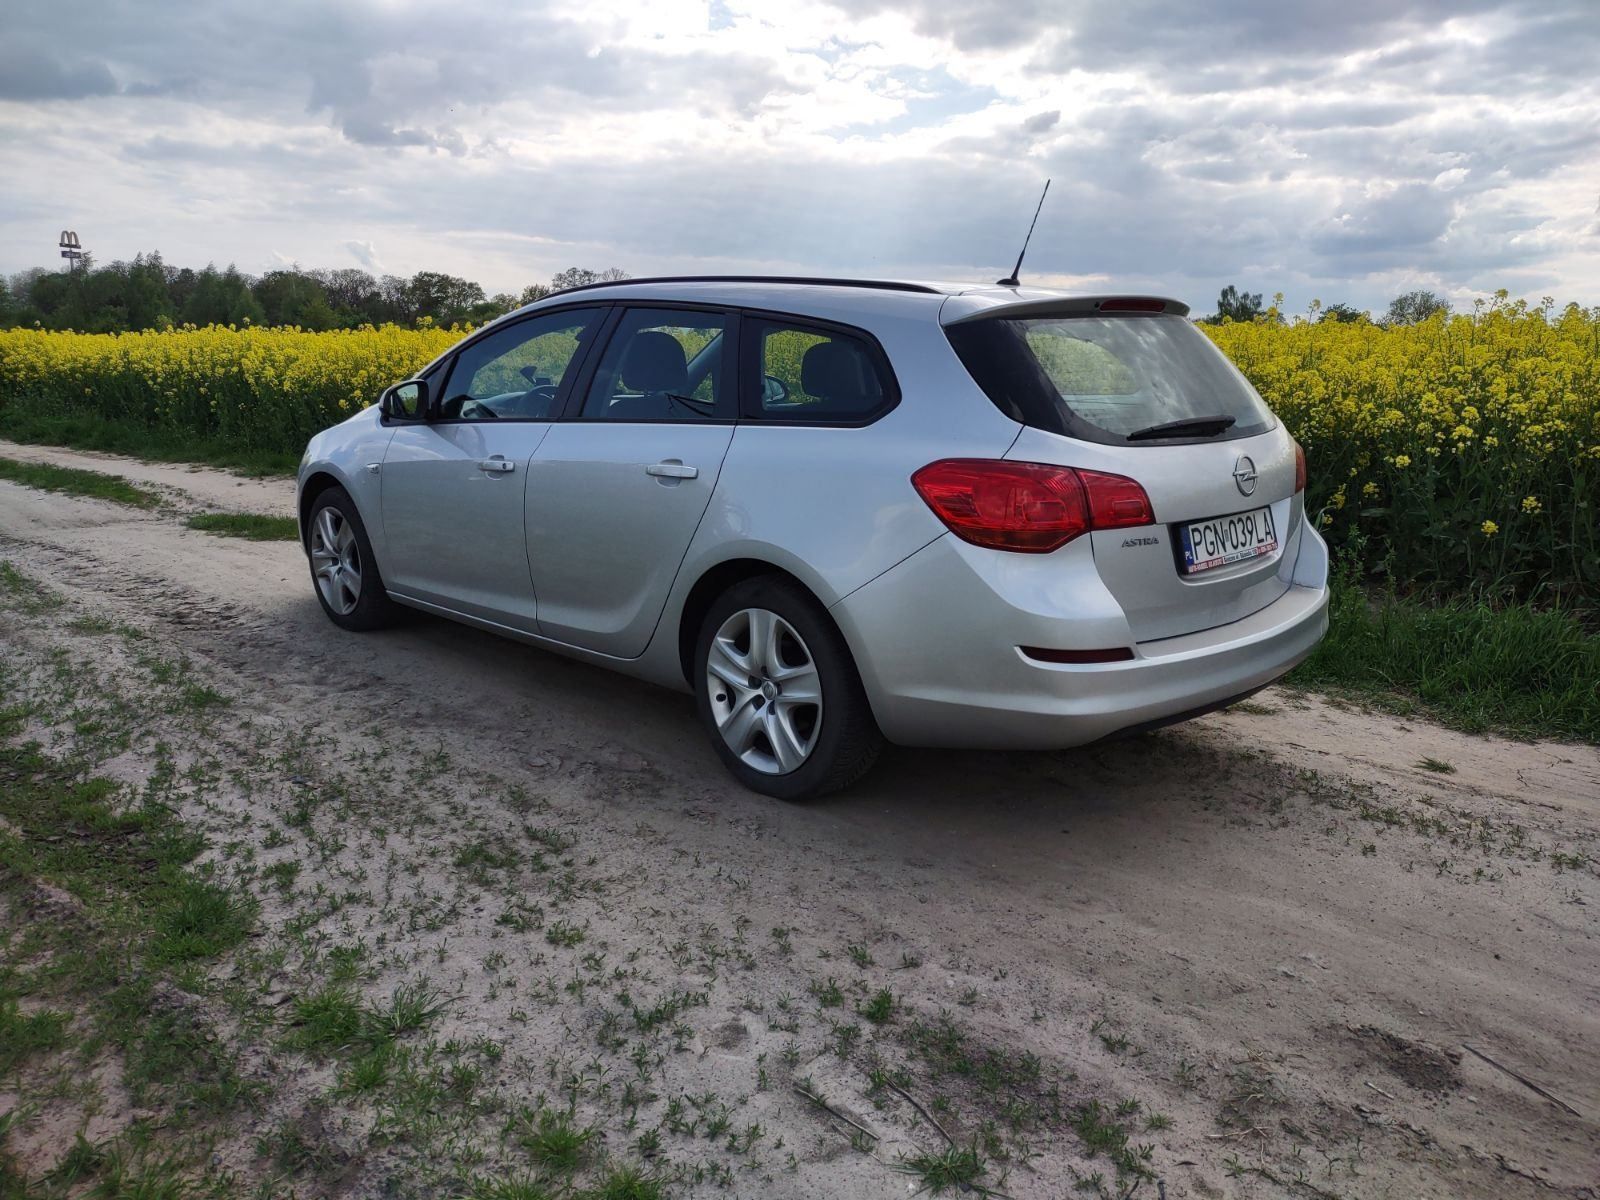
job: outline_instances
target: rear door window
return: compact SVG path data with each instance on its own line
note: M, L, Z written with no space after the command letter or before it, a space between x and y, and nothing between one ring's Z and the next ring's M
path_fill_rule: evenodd
M753 382L746 390L745 415L777 422L856 424L868 422L892 406L895 398L894 382L880 349L865 338L831 327L763 318L747 320L755 368Z
M632 308L625 311L602 356L589 387L580 417L587 420L692 422L733 418L733 407L724 380L728 374L729 316L719 311Z
M946 333L970 374L996 405L1022 423L1102 443L1123 444L1147 441L1216 440L1256 435L1275 427L1275 418L1246 379L1189 320L1176 315L1110 316L1096 314L1055 317L987 318L947 326Z

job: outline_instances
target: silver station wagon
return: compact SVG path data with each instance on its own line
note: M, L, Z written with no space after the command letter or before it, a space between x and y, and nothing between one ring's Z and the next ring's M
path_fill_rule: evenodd
M1328 554L1304 510L1304 454L1249 384L1190 322L1184 304L1150 296L1079 296L1031 287L790 278L707 277L624 281L559 292L477 331L372 407L311 439L298 475L299 514L315 590L330 620L353 632L383 627L404 604L694 694L712 747L742 784L796 800L849 785L871 767L883 741L930 747L1065 748L1185 719L1238 701L1300 663L1326 631Z

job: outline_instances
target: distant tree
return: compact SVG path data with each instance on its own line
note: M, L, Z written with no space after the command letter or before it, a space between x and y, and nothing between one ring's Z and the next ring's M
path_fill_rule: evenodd
M1336 303L1326 306L1321 310L1320 321L1330 321L1348 323L1364 321L1370 321L1370 313L1346 304Z
M558 291L605 282L611 282L630 278L628 273L618 268L612 267L597 272L589 269L572 267L553 276L550 283L549 291Z
M378 283L369 272L356 268L310 272L322 287L328 303L338 315L341 323L353 325L364 321L375 323L383 319L379 310L380 295Z
M1241 322L1251 321L1264 313L1262 293L1240 292L1235 286L1230 284L1223 288L1219 295L1217 311L1213 320L1219 323L1225 319Z
M520 303L518 296L508 293L499 293L473 306L468 311L466 315L468 321L475 325L484 324L508 313L519 307Z
M32 268L0 281L0 328L22 326L95 332L164 328L174 324L296 325L312 331L386 322L410 324L425 316L441 324L486 322L560 288L629 278L619 267L597 271L575 267L559 273L550 285L532 283L518 295L502 293L489 297L477 283L454 275L424 271L408 279L390 275L379 279L360 269L304 270L297 267L273 269L256 279L232 266L220 271L213 263L200 270L170 266L156 251L102 266L87 257L73 269Z
M407 286L416 318L427 317L440 324L447 324L467 319L473 307L484 302L486 298L481 286L466 279L442 273L423 271L414 275Z
M385 275L377 282L378 296L375 308L381 315L381 320L407 324L413 323L419 314L408 281L395 275Z
M1418 289L1404 294L1391 301L1384 323L1398 325L1409 325L1421 322L1438 313L1447 313L1451 310L1448 301L1433 291Z
M219 272L211 263L197 275L194 289L182 312L182 320L197 325L220 324L266 324L266 314L261 305L250 293L249 280L231 264L224 272Z
M272 325L295 325L310 329L327 329L333 326L337 319L327 299L321 283L310 274L294 269L280 269L266 273L254 285L252 292L265 314L265 323Z

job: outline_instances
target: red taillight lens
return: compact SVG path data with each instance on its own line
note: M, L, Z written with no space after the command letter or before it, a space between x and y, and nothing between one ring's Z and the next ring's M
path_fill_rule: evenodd
M1082 482L1088 499L1092 528L1106 529L1151 524L1154 519L1149 500L1142 486L1134 480L1116 475L1079 469L1075 472Z
M1296 493L1305 492L1307 485L1307 468L1305 452L1296 440L1294 444L1295 452L1295 484L1294 489Z
M1146 524L1153 520L1147 496L1135 481L1118 476L1044 464L998 460L951 460L938 460L913 474L912 484L931 509L954 534L971 543L990 548L1029 553L1050 553L1091 529Z

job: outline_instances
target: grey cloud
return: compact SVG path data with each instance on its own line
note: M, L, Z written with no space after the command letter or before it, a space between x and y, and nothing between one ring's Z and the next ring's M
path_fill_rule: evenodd
M103 61L91 60L63 61L47 51L30 50L20 43L0 50L0 99L28 101L69 100L113 94L117 89L116 79Z
M707 41L673 49L622 44L554 7L457 0L445 14L399 3L217 0L184 21L157 7L98 0L75 6L16 0L13 46L78 46L82 60L28 60L29 75L0 68L0 99L43 93L91 108L104 145L117 147L118 206L73 219L130 241L115 252L189 244L221 260L280 248L310 264L344 256L380 271L374 241L398 271L411 247L494 246L491 261L592 246L594 258L640 270L783 263L844 273L895 270L991 278L1011 264L1044 175L1055 178L1028 260L1040 274L1104 274L1126 286L1160 286L1204 305L1225 281L1375 304L1387 297L1362 291L1410 271L1454 288L1547 278L1560 254L1593 244L1589 213L1550 213L1536 191L1507 200L1510 189L1600 164L1599 13L1592 0L1499 3L1488 42L1443 37L1445 19L1489 11L1489 0L1284 5L1278 0L1183 5L1079 0L839 0L846 15L896 10L959 53L1020 50L1031 87L1069 70L1097 77L1080 102L1026 103L996 132L944 140L914 161L768 147L736 154L723 147L619 145L605 156L516 151L516 141L598 112L623 129L631 116L683 107L739 127L792 87L784 62ZM0 144L33 167L0 206L0 231L94 193L105 159L81 155L19 108L0 107ZM883 75L927 94L895 121L850 128L850 135L882 141L1005 101L951 62L890 64ZM846 19L810 63L837 64L865 39ZM1117 72L1120 95L1106 96L1107 72Z

